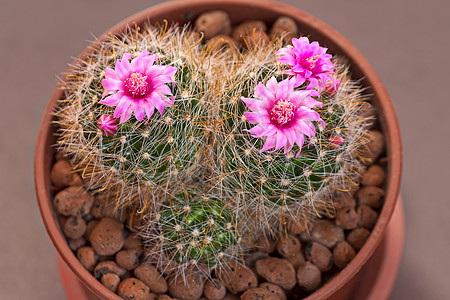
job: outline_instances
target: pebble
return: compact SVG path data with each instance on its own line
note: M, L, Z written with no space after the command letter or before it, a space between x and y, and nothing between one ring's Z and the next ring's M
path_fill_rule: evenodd
M72 216L68 218L67 218L64 223L63 230L66 236L67 237L71 239L77 239L82 238L86 231L86 223L82 217L80 216Z
M359 251L362 247L366 241L370 234L370 233L367 229L363 228L359 228L352 230L347 236L347 242L352 246L354 250Z
M286 16L282 16L278 18L277 18L272 27L270 31L270 35L271 39L279 38L283 37L284 44L285 43L290 43L292 39L292 38L296 37L298 31L298 27L296 23L292 18Z
M316 242L312 242L305 247L305 251L307 260L311 262L319 268L321 272L325 272L331 269L333 265L333 257L331 251L326 247L321 244Z
M160 294L158 300L173 300L173 298L165 294L162 294L161 296Z
M249 268L240 264L231 267L231 269L224 271L222 275L222 279L224 284L231 293L235 294L243 292L250 288L254 288L258 286L258 281L255 273ZM257 264L260 259L255 263Z
M124 244L123 248L128 250L129 249L133 249L137 251L141 254L144 252L142 242L140 238L132 234L131 234L124 240Z
M242 39L244 46L248 48L249 50L256 49L267 46L269 44L270 40L268 36L265 32L261 31L256 31L256 30L251 32Z
M101 277L101 281L104 286L113 292L116 292L120 283L120 278L117 274L111 273L107 273Z
M343 269L354 257L356 253L355 251L349 243L345 241L339 242L333 250L333 259L335 264L338 268Z
M359 216L359 226L367 229L370 230L373 228L378 218L378 214L371 208L369 206L363 205L358 207L357 212Z
M378 165L371 165L363 175L361 182L362 185L367 186L376 186L380 187L383 183L385 178L385 173L382 167Z
M85 232L87 237L89 238L90 234L91 234L93 229L98 225L99 221L99 220L94 219L87 223L87 225L86 232Z
M54 206L59 214L64 216L79 215L83 216L88 214L92 207L94 201L94 197L86 192L81 186L70 186L56 194L53 200Z
M94 251L92 247L86 246L79 248L76 253L77 257L80 262L87 270L92 271L93 271L96 264L97 258Z
M231 22L228 14L224 11L218 10L214 10L216 11L211 11L204 13L199 16L195 22L195 30L198 32L203 32L205 39L209 39L215 36L220 35L229 35L231 32Z
M159 294L166 293L168 289L168 286L165 278L159 273L155 267L150 264L145 263L140 265L134 269L134 273L138 279L139 279L143 282L150 288L152 292Z
M367 165L372 163L376 161L379 156L380 156L384 149L384 137L382 133L378 131L374 130L373 130L369 132L369 134L370 142L363 146L362 147L362 151L361 156L365 158L364 161Z
M52 167L51 173L50 175L52 183L57 187L60 188L68 186L73 186L77 185L78 186L82 185L82 181L78 174L74 172L70 164L65 160L57 160Z
M366 205L372 208L379 208L382 204L383 202L384 190L378 187L372 186L365 186L367 187L362 187L357 193L356 195L358 200L359 205Z
M92 246L96 253L104 256L113 255L119 251L122 247L124 243L123 230L123 224L111 218L103 218L92 231L89 237Z
M227 292L225 287L222 282L216 279L211 280L213 281L207 281L205 284L203 294L206 299L213 300L220 300L224 298Z
M227 293L223 299L221 300L240 300L240 297L238 295L230 294L232 293Z
M104 275L108 273L112 273L116 274L121 277L122 276L126 275L126 270L118 266L116 262L112 261L103 261L96 265L93 272L95 277L99 279Z
M295 256L301 251L301 244L299 240L293 235L287 234L289 235L280 237L276 245L276 249L279 254L285 258Z
M359 216L355 209L339 209L336 214L336 218L335 221L336 225L344 229L349 230L356 228L359 222Z
M118 252L115 256L117 264L121 267L129 271L130 271L136 268L139 264L140 257L140 253L137 251L133 249L129 249L127 250L123 250Z
M237 49L238 47L238 43L236 40L229 36L223 35L218 35L208 40L207 45L212 51L227 49L227 48L232 49Z
M156 294L155 297L152 297L150 290L144 283L139 280L135 278L127 278L120 283L117 291L118 295L124 299L129 300L143 300L156 299Z
M267 27L265 23L259 20L250 20L242 23L238 25L233 29L232 36L236 41L240 41L248 35L254 31L268 32L267 31Z
M268 290L263 288L251 288L246 291L240 298L242 300L277 300L279 299Z
M176 278L172 278L169 282L168 289L170 296L171 296L177 299L184 300L195 300L200 298L203 294L204 282L200 276L196 274L189 274L185 276L185 280L183 280L183 277Z
M286 260L287 260L293 265L294 269L296 269L305 263L305 258L302 252L300 252L293 256L287 257L286 256Z
M264 282L258 287L268 290L274 297L275 295L275 299L283 300L287 300L286 295L284 291L281 287L277 285L272 283Z
M271 239L262 235L256 241L255 245L258 250L259 251L267 253L272 253L275 249L275 241L274 241Z
M312 240L320 243L325 246L329 248L333 248L338 242L345 240L345 235L343 230L341 227L337 226L331 221L318 221L314 226L311 232L311 238Z
M246 256L246 257L245 261L247 266L251 268L254 268L256 261L260 259L269 257L269 253L260 251L255 251L257 252L252 252Z
M276 284L286 290L290 290L295 286L296 282L295 274L295 270L291 263L287 260L273 257L262 259L257 261L255 267L257 274L259 275L269 282Z
M306 291L312 291L316 289L320 286L321 282L321 272L317 266L308 261L305 265L301 266L297 271L297 279L299 286L305 290Z
M69 243L70 248L74 251L78 250L81 247L85 246L87 243L86 239L82 237L81 238L73 239L69 239L68 243Z
M305 231L306 226L307 225L303 226L302 225L299 221L293 220L290 218L288 219L287 228L288 232L294 235L298 235Z
M336 209L345 209L349 208L352 209L356 207L356 201L352 195L347 193L340 193L333 199L334 201L334 205Z

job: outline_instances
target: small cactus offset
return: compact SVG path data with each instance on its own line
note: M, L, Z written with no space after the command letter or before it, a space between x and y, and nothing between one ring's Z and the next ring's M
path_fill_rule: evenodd
M349 69L344 60L326 53L326 49L304 37L292 39L292 46L283 47L283 39L274 39L267 44L257 43L242 52L230 46L226 49L215 49L201 43L201 37L183 26L133 28L120 35L101 42L91 55L76 64L67 78L65 99L61 100L56 114L60 132L58 144L82 176L86 187L95 193L102 193L119 209L133 209L144 218L139 232L149 248L150 258L161 269L183 275L188 271L199 272L208 277L213 269L226 269L229 263L241 259L245 249L253 245L256 238L263 234L276 238L285 233L287 224L294 222L302 226L318 216L333 215L333 196L336 191L347 191L357 183L363 166L364 145L369 142L368 125L373 120L360 114L369 105L358 83L350 78Z

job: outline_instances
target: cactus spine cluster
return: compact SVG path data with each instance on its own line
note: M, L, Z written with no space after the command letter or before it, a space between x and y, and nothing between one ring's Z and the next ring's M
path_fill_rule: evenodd
M241 53L234 49L213 52L201 43L201 38L186 27L147 26L143 29L135 28L100 43L90 56L74 65L65 85L66 98L61 100L56 114L60 128L59 148L70 157L77 171L81 173L87 188L96 193L102 193L120 209L131 208L144 216L144 224L140 231L159 264L175 263L175 270L200 270L208 275L211 269L223 267L230 261L239 259L243 250L262 234L277 236L285 232L287 222L295 222L303 225L313 217L333 213L332 198L334 191L347 189L357 178L362 166L357 156L368 139L366 128L368 120L359 116L359 111L368 105L358 84L350 79L348 68L342 60L335 58L334 63L337 69L335 76L341 83L336 93L322 92L318 98L323 104L317 111L326 124L326 128L316 125L317 136L306 141L299 156L295 157L298 148L286 154L281 151L261 152L264 141L253 137L246 131L252 127L244 115L247 108L240 98L252 96L259 82L265 84L272 77L282 80L288 78L274 53L283 46L281 40ZM138 121L133 117L127 122L120 124L115 135L102 134L96 122L103 114L113 114L114 109L100 103L104 90L101 83L107 67L114 68L115 62L128 52L135 56L145 50L159 56L158 64L174 66L178 69L171 90L175 100L174 105L165 109L163 114L156 113L147 121ZM329 141L337 135L345 142L337 147Z

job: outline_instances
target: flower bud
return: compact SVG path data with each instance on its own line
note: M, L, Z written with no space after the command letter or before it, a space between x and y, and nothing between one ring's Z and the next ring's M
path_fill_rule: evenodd
M98 126L102 133L107 136L111 136L115 134L118 130L118 128L119 120L108 114L106 114L101 116L98 120Z

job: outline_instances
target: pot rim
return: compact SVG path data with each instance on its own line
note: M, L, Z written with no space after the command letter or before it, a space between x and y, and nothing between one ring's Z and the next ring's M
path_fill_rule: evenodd
M188 1L176 0L149 7L129 17L113 26L87 47L78 57L84 58L95 49L98 42L104 40L111 33L117 34L123 31L127 25L142 24L153 17L161 17L168 11L195 11L196 14L213 9L219 9L224 7L237 6L268 12L275 16L285 15L291 17L297 22L327 41L327 46L332 46L333 52L344 53L351 63L353 73L360 73L376 98L378 111L383 132L385 136L385 144L388 160L385 201L377 222L365 244L349 264L332 279L315 292L305 299L311 300L316 299L325 299L334 294L353 278L374 252L383 236L394 209L400 186L402 162L402 153L399 128L392 103L380 79L364 56L345 38L338 32L322 21L305 12L286 4L267 0L261 0L257 2L253 0L192 0ZM62 83L65 79L65 74L51 96L41 121L36 142L34 162L35 187L41 215L50 239L60 255L71 269L89 289L99 296L111 299L121 299L118 295L112 292L105 287L88 271L80 263L70 248L60 230L51 203L51 196L49 171L53 159L47 148L52 141L52 113L57 100L63 98ZM70 73L71 67L65 73Z

